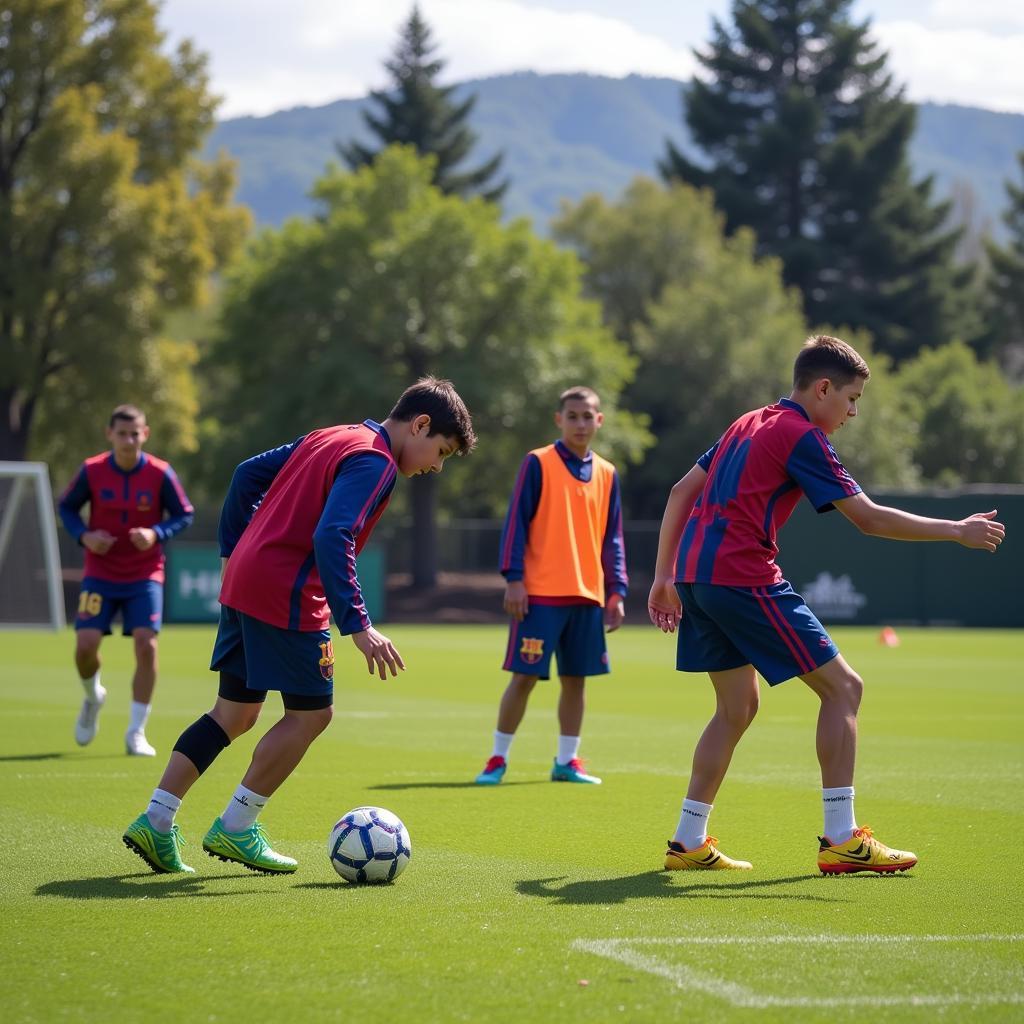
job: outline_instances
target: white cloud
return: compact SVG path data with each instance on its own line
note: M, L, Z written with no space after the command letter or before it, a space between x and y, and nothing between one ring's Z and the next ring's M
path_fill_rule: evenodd
M908 98L917 101L927 100L957 103L1007 111L1024 111L1024 31L1000 35L984 32L976 28L932 28L910 20L888 22L880 21L872 25L873 33L889 53L888 65L899 82L907 85ZM964 6L946 0L946 6Z
M160 20L173 42L187 35L210 56L213 91L225 97L219 116L269 112L298 104L318 104L344 97L360 96L389 82L382 62L390 56L412 7L409 0L291 0L287 5L269 0L166 0ZM420 7L437 47L436 56L445 61L444 81L451 82L520 70L544 72L583 71L617 77L633 72L684 79L692 75L695 63L689 49L670 46L657 36L639 31L623 19L582 12L558 11L513 0L421 0Z
M1017 0L932 0L924 20L930 25L942 28L963 28L1003 33L1024 32L1024 5Z

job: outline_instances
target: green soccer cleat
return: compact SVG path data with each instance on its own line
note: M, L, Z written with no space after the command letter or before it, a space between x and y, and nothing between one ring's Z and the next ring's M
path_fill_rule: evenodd
M556 757L554 762L550 778L552 782L566 782L596 785L600 785L602 780L595 776L587 774L584 770L584 762L578 758L574 758L566 764L559 764Z
M155 873L195 873L192 867L182 863L179 851L185 843L177 825L173 825L170 832L160 832L152 826L146 813L142 813L126 830L122 837L123 844L143 859Z
M238 863L254 871L269 874L286 874L294 872L297 867L297 860L280 855L271 848L262 824L258 822L245 831L234 833L225 830L221 818L217 817L203 841L203 848L211 856L226 862Z

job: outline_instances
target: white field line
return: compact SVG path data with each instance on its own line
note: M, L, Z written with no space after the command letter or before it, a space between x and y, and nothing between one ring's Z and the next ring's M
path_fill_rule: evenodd
M823 945L846 946L855 943L876 945L880 942L896 945L907 943L948 943L1017 942L1024 940L1024 934L979 934L975 935L910 935L838 937L831 935L802 936L778 935L739 937L652 938L587 940L577 939L570 945L573 950L591 953L667 980L682 989L705 993L741 1008L762 1009L777 1007L810 1008L830 1008L860 1006L930 1006L1024 1004L1024 994L1018 992L973 994L953 992L948 994L866 995L843 997L776 996L759 993L746 987L684 965L672 964L644 954L636 946Z

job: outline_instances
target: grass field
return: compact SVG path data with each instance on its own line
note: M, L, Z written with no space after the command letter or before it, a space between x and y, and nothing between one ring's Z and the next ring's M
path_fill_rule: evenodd
M614 675L591 683L582 753L604 786L553 785L546 781L555 744L554 687L539 688L514 746L507 781L493 790L469 784L489 754L505 633L495 627L389 628L410 669L398 681L372 681L348 641L337 641L336 720L263 814L275 846L301 860L296 876L260 877L203 855L200 839L241 778L252 747L252 733L231 746L192 791L179 816L194 876L153 876L119 842L122 829L144 808L175 737L212 701L214 677L205 670L213 629L177 627L163 633L161 681L148 735L160 751L156 762L124 757L131 645L115 636L104 647L108 702L95 743L80 751L71 734L80 696L71 666L72 635L0 633L0 1008L4 1021L343 1021L606 1022L717 1019L760 1022L875 1019L1020 1021L1024 1010L1024 632L904 630L899 649L878 646L874 630L835 630L838 643L868 684L861 717L857 812L885 842L917 852L921 864L904 876L822 878L814 868L821 803L812 738L817 700L796 680L767 693L717 801L711 828L727 852L754 861L754 873L668 874L658 870L684 794L692 746L712 707L707 679L674 673L672 641L649 628L628 627L610 640ZM413 863L392 887L354 887L337 879L326 857L326 835L341 812L368 802L401 815L413 836Z

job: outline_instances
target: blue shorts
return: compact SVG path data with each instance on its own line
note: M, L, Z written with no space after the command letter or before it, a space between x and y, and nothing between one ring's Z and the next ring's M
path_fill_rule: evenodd
M75 630L96 629L109 636L112 632L111 624L116 612L121 611L124 636L131 635L135 629L146 628L158 633L162 625L163 583L153 580L146 580L131 582L115 582L86 576L82 581L75 626Z
M790 678L807 674L836 657L839 651L817 618L787 581L768 586L747 588L703 584L676 584L683 610L678 630L677 669L681 671L724 671L750 664L773 686Z
M262 691L273 690L310 696L333 696L334 655L330 630L303 632L276 627L222 605L220 621L211 661L211 670L228 673L245 681L248 689Z
M523 622L511 621L508 645L503 669L516 673L549 679L551 655L556 652L559 676L588 676L608 674L609 666L605 638L602 608L596 605L546 605L531 602Z

